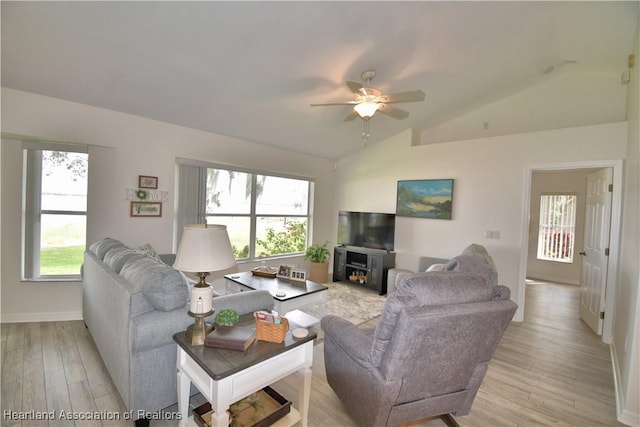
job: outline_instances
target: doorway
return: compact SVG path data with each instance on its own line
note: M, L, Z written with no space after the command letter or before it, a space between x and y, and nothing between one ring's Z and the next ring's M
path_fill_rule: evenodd
M531 200L533 176L539 173L554 173L573 171L585 171L610 168L613 176L613 180L609 256L609 267L605 277L607 283L604 306L605 317L603 322L602 339L605 343L610 343L612 339L613 329L612 319L615 308L614 301L616 290L618 258L620 239L622 188L623 165L621 160L585 162L572 163L537 165L531 165L525 169L525 180L522 226L522 236L523 248L521 255L519 274L518 303L524 312L526 283L528 263L531 258L531 250L532 244L530 235L531 229L536 227L530 223L531 215ZM583 233L583 229L578 229L575 233ZM582 251L581 247L577 246L575 251Z

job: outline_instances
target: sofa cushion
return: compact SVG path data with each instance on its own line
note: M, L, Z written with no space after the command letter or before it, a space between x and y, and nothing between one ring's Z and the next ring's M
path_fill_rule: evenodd
M149 300L155 309L163 311L170 311L185 306L188 300L188 287L183 277L178 271L163 263L148 256L140 255L140 258L130 257L124 264L120 272L122 277L138 289L142 291Z
M125 246L115 246L108 250L103 259L104 263L106 264L114 270L114 272L119 273L126 262L131 258L142 258L144 255L138 253L134 250Z
M95 242L91 246L90 244L89 250L95 254L99 258L97 259L103 260L107 252L112 248L118 246L127 248L119 241L108 237Z

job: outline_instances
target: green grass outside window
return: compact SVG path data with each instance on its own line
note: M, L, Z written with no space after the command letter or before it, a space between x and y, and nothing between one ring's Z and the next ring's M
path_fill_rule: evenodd
M43 248L41 251L40 273L42 276L55 275L80 275L80 267L83 262L84 246L71 246L69 247L53 247Z

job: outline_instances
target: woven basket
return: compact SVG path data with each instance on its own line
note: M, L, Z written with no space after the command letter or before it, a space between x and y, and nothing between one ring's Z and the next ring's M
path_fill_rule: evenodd
M256 319L256 336L257 340L272 342L277 343L282 343L289 329L289 323L286 318L282 317L282 322L278 324L263 321Z

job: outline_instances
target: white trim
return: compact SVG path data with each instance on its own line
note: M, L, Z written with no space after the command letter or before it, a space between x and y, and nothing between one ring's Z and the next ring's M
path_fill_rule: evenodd
M276 177L285 178L315 182L315 178L311 176L290 174L265 170L247 168L230 164L208 162L208 161L189 159L180 157L176 157L176 165L182 165L206 168L221 169L235 172L239 172L256 175L264 175Z
M30 313L15 313L11 314L3 313L1 317L1 323L25 323L40 322L63 321L68 321L83 320L82 311L71 311L69 312L52 312Z
M524 172L523 187L523 206L521 224L521 237L522 247L519 267L518 286L518 295L517 299L518 309L514 317L514 321L522 321L524 312L526 280L526 269L528 257L528 249L530 213L531 179L533 172L537 170L555 170L601 168L612 168L613 176L613 184L611 222L609 263L605 301L605 316L603 328L602 341L610 345L613 339L613 325L617 287L621 225L624 164L623 160L603 160L601 161L590 161L542 164L526 166Z
M612 363L612 368L614 381L614 385L616 408L616 417L619 422L631 426L636 426L640 425L640 415L626 410L624 402L624 391L622 388L622 381L615 343L614 341L610 346L610 355Z

